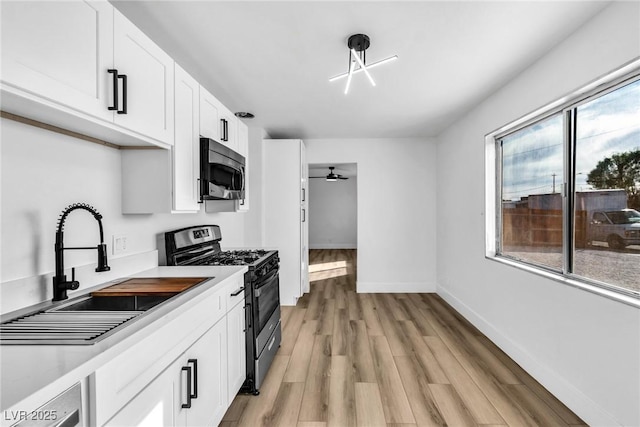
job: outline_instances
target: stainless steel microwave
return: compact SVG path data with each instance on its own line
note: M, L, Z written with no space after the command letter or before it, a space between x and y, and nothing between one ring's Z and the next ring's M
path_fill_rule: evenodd
M242 200L245 196L245 158L240 154L212 139L206 138L200 138L200 201L211 200Z

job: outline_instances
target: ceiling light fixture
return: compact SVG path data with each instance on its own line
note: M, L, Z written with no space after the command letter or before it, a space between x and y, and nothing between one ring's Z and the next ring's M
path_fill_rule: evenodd
M377 85L369 72L369 69L397 59L397 55L366 65L366 50L370 45L370 38L364 34L355 34L350 36L347 43L349 50L349 66L347 72L334 76L328 80L331 82L347 77L347 84L345 90L345 94L348 93L353 75L360 72L364 71L373 87Z
M235 115L236 116L240 118L243 118L250 119L255 117L252 113L248 112L236 112Z

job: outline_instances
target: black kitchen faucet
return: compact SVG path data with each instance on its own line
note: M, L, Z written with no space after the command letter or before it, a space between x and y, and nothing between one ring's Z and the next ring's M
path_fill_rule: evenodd
M59 301L67 299L67 290L74 290L79 288L79 282L75 280L75 268L72 268L72 276L71 281L67 281L64 271L64 250L76 250L97 249L98 253L98 265L95 271L98 272L109 271L110 267L107 264L107 254L106 247L103 236L102 215L94 208L88 204L80 203L69 205L63 212L58 221L58 225L56 233L55 252L55 265L56 271L53 280L53 301ZM92 214L97 221L99 226L100 242L96 247L71 247L65 248L63 244L63 233L65 221L68 215L73 211L79 209L86 210Z

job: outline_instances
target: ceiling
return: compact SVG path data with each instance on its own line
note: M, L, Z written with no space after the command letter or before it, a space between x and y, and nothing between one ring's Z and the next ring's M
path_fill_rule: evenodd
M497 89L521 72L605 7L609 2L587 1L515 1L511 2L461 1L347 1L117 1L113 4L147 34L231 110L252 112L256 117L246 124L262 127L273 138L373 138L435 136ZM372 41L366 55L369 63L397 54L398 60L371 70L378 86L372 87L363 74L355 75L348 95L344 94L345 80L329 83L328 78L347 71L348 61L347 37L356 33L366 33Z

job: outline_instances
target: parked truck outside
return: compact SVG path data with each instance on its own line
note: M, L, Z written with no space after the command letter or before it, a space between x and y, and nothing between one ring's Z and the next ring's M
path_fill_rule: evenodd
M587 226L587 244L592 244L593 241L607 242L608 246L613 249L622 249L630 245L640 245L640 212L633 209L626 209L612 210L593 211Z

